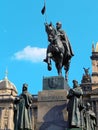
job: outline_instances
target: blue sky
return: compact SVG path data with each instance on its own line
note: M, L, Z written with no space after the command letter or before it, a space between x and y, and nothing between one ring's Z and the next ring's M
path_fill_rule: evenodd
M42 61L45 56L45 51L48 45L47 36L45 32L44 24L45 20L45 16L41 14L41 10L44 4L44 0L0 0L0 45L1 43L0 52L0 77L1 81L5 76L5 72L7 68L8 72L8 79L14 83L19 93L21 93L22 84L25 82L29 84L29 91L33 94L38 94L38 92L42 90L42 83L43 77L53 76L57 76L57 72L52 61L53 69L51 72L48 72L46 64ZM67 34L72 46L75 56L72 58L69 73L69 79L68 84L72 87L72 80L77 79L79 83L81 83L81 79L84 72L82 67L90 68L90 74L92 71L91 61L90 59L92 48L92 41L95 45L98 40L98 0L46 0L46 9L47 22L49 23L50 21L55 25L57 21L62 21L62 28ZM63 74L64 77L64 71Z

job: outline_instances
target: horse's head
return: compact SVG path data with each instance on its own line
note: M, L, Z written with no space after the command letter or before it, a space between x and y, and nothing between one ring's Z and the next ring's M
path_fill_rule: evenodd
M45 23L45 31L47 32L48 36L50 35L55 36L56 32L54 27L53 26L51 22L49 23L51 24Z

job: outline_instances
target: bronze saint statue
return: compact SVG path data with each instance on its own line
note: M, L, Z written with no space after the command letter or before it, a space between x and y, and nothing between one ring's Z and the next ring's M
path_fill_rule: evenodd
M84 115L84 130L95 130L96 124L96 116L94 112L95 111L92 111L90 103L87 102L86 106L84 110L83 117Z
M70 42L69 42L68 38L63 30L61 30L62 24L59 22L56 23L56 29L51 22L50 24L46 23L45 24L45 28L48 38L49 44L47 48L46 59L44 59L44 63L45 61L48 65L48 68L49 72L52 68L51 63L51 58L55 63L55 65L59 76L62 76L62 68L64 65L65 73L65 79L69 78L68 77L68 73L70 64L70 59L71 61L72 56L74 56L73 52L71 48Z
M15 99L15 103L14 118L14 123L15 127L14 125L14 130L32 130L32 126L31 119L30 109L32 104L32 95L28 93L27 89L28 87L29 86L25 83L24 82L22 90L22 94L20 94L20 96Z
M71 128L81 128L81 118L80 115L81 117L81 112L83 104L82 99L83 92L81 88L78 84L78 81L74 80L73 81L73 89L70 89L68 94L67 97L69 100L67 108L68 112L68 127Z

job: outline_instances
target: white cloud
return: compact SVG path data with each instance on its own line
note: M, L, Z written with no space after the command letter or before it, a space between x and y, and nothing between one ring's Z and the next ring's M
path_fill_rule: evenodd
M27 60L33 62L42 62L43 60L46 56L46 48L41 48L28 46L26 47L22 50L15 53L13 58L17 60Z

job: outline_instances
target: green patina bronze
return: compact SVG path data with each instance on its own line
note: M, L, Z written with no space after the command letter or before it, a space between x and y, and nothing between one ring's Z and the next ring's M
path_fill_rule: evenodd
M16 98L15 101L14 117L14 126L15 124L14 129L15 130L32 130L31 115L30 106L31 108L32 100L32 95L28 93L27 88L28 85L26 83L22 85L24 86L23 87L22 92L19 97Z

